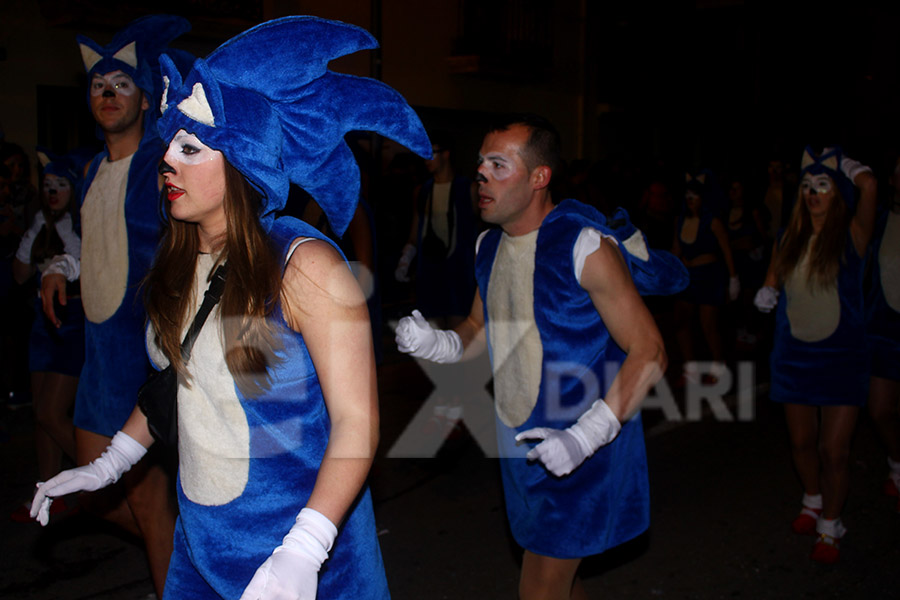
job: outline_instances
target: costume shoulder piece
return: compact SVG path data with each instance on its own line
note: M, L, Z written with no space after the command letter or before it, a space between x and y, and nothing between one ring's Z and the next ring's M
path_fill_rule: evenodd
M628 212L623 208L617 208L611 219L607 220L606 216L595 208L574 200L569 199L561 202L547 217L546 223L551 223L558 219L573 218L604 233L613 237L617 240L638 292L642 295L669 295L679 292L687 286L689 278L686 268L674 255L667 251L652 248L647 244L646 235L631 222Z
M265 22L228 41L204 59L198 59L184 79L165 55L162 59L164 87L159 128L163 139L170 140L180 128L194 134L211 147L224 153L235 167L264 195L260 219L265 230L271 229L275 213L284 207L291 181L308 191L323 209L333 230L342 236L353 215L359 198L359 172L351 150L344 140L345 133L356 130L374 131L398 141L423 157L431 157L431 145L417 115L399 93L379 81L332 72L326 67L330 60L359 50L375 48L378 43L364 30L347 24L310 17L296 16Z

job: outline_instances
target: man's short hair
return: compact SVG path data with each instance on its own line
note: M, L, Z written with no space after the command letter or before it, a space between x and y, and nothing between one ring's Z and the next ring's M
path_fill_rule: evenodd
M489 132L497 132L506 131L517 124L530 129L529 137L521 155L529 171L539 166L548 166L555 175L561 163L561 142L559 133L549 120L541 116L530 113L514 113L503 116L490 127Z

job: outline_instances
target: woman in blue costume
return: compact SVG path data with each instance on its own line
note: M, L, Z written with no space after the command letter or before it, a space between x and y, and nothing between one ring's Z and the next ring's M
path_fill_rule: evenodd
M166 177L168 228L147 281L148 347L156 366L172 364L178 372L179 518L164 597L254 599L305 598L384 599L389 595L375 529L371 498L365 484L379 434L373 348L365 299L339 250L314 228L296 219L273 217L284 206L291 181L307 190L325 211L334 230L342 234L354 213L359 195L359 172L343 137L349 130L368 129L385 134L425 156L431 147L416 114L395 91L377 81L333 73L326 68L330 59L377 44L368 33L350 25L307 17L289 17L262 24L225 43L183 78L165 56L161 60L166 85L159 130L169 147L159 171ZM51 496L108 484L135 462L152 442L145 416L137 409L101 458L85 467L66 472L39 487L31 512L41 519ZM221 301L200 333L187 363L180 356L181 339L197 310L213 269L223 263L228 269Z
M888 453L888 477L883 488L886 494L893 497L900 496L900 413L897 406L900 401L900 270L900 182L900 158L894 165L889 181L891 194L890 201L879 214L876 225L873 246L872 284L867 295L867 335L871 356L871 372L868 405L869 412ZM900 499L896 509L900 513Z
M70 412L74 403L78 380L84 359L84 315L77 282L70 283L67 306L60 308L61 327L57 328L43 314L40 297L35 299L35 316L29 340L29 365L35 422L35 444L39 480L44 481L61 471L64 456L75 462L75 433ZM21 284L37 273L41 273L55 256L65 253L79 257L81 244L75 221L75 208L80 179L78 175L83 164L69 157L52 157L39 150L38 155L44 165L40 195L42 208L23 237L13 263L13 270L16 281ZM13 520L28 520L28 508L13 512ZM60 503L54 510L64 510L64 503Z
M739 284L725 227L712 209L713 199L709 197L710 187L701 176L689 180L686 185L685 196L685 208L677 222L672 251L674 255L680 258L688 270L690 278L689 287L677 296L674 315L678 324L677 339L684 364L683 381L700 382L699 366L694 362L693 318L699 316L700 326L714 363L712 375L719 376L724 368L724 351L720 328L720 310L727 298L734 300L739 292Z
M777 306L774 344L771 359L771 400L784 404L794 463L804 489L801 514L791 524L796 533L818 535L810 558L829 564L838 560L840 540L846 531L840 517L849 486L848 454L860 406L865 405L869 376L864 323L863 286L864 259L874 224L875 195L863 193L854 212L855 187L842 170L841 150L833 148L818 156L807 147L802 160L800 190L787 228L775 246L764 286L757 294L755 304L765 312ZM872 176L870 172L857 177L857 185Z

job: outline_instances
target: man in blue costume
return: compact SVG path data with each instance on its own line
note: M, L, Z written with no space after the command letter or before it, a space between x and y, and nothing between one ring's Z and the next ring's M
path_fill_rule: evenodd
M684 269L669 255L647 250L642 234L629 225L609 226L601 213L571 199L555 205L549 185L559 161L559 136L550 124L537 116L513 116L487 133L480 151L477 181L482 220L498 226L479 237L476 261L478 289L469 318L453 330L433 330L418 312L401 320L396 337L400 350L437 362L456 362L485 328L493 366L498 438L508 517L515 540L525 549L519 588L520 598L585 598L585 591L576 573L582 558L605 551L641 534L650 525L646 458L638 406L667 366L662 338L639 293L671 293L686 284ZM524 442L539 440L530 450Z
M65 281L80 278L82 300L86 317L85 362L79 383L74 416L78 465L85 465L98 458L135 407L137 390L149 374L144 338L145 314L138 293L139 284L150 266L160 234L159 195L161 187L158 166L165 149L155 128L161 92L158 58L169 42L191 28L182 17L154 15L136 20L117 33L106 47L82 36L77 36L89 83L88 104L105 141L105 149L89 165L81 199L82 253L80 262L66 254L56 258L42 280L43 307L49 318L59 326L53 301L66 305ZM87 507L144 539L154 586L160 598L171 551L175 514L169 478L157 456L143 460L123 478L125 499L120 492L100 492L84 500Z

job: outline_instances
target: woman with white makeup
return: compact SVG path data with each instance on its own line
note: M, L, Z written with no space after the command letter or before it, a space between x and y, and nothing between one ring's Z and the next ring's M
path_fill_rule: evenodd
M35 441L39 479L44 481L61 471L64 456L75 461L75 434L70 412L74 402L79 376L84 359L84 315L76 281L69 284L69 301L65 307L60 307L61 326L57 329L43 314L40 297L35 299L35 315L29 340L29 363L33 407L35 414ZM17 283L22 284L36 273L40 274L55 256L65 253L79 257L81 244L74 220L80 166L70 159L60 157L52 161L47 154L39 151L38 155L44 165L40 194L41 208L23 237L13 261L13 273ZM19 521L29 521L27 504L13 512L12 519ZM54 512L64 510L65 503L54 506Z
M866 252L873 229L876 202L874 179L870 170L842 156L840 149L832 148L819 155L807 148L802 158L800 190L787 227L775 245L764 287L758 291L754 303L765 313L777 307L773 349L771 357L771 399L784 405L794 464L804 490L801 512L791 525L795 533L818 535L810 558L822 563L833 563L839 558L839 543L846 530L839 518L848 492L849 476L848 459L850 444L860 407L866 403L869 369L864 326L863 275ZM858 203L854 182L861 189Z
M333 73L326 68L330 59L377 44L367 32L346 24L307 17L289 17L264 23L228 41L183 77L165 55L160 59L166 86L158 132L169 146L159 170L164 177L168 225L146 284L149 354L158 369L170 364L178 374L177 408L179 467L177 491L180 510L164 597L175 599L310 599L315 598L384 599L389 597L366 480L378 439L378 413L372 336L364 296L338 248L308 223L274 214L283 208L292 182L315 197L339 236L353 217L359 196L359 171L343 136L350 130L373 130L388 136L425 156L432 148L416 115L399 94L378 81ZM146 416L138 408L101 457L86 467L66 472L39 487L31 513L41 520L52 496L108 485L139 459L153 441ZM181 343L220 264L227 267L222 295L198 334L188 359L182 358Z

